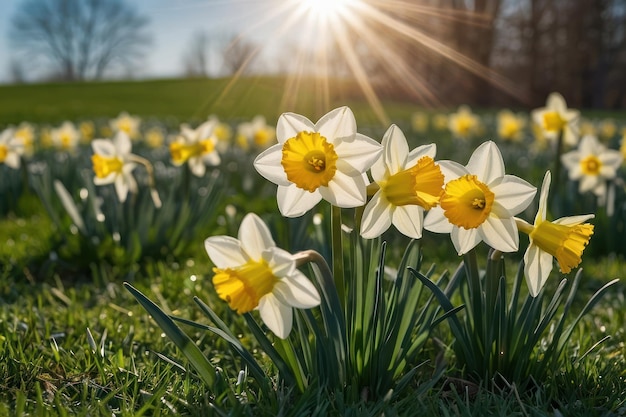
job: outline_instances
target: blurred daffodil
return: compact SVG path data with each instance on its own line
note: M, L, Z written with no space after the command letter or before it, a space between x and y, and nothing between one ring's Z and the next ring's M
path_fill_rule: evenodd
M522 140L526 121L522 116L515 114L509 110L501 110L497 116L497 125L498 135L501 139L518 142Z
M151 148L159 148L164 145L165 138L165 134L162 128L158 127L151 127L145 132L144 139L145 143Z
M174 142L170 143L169 147L173 164L179 166L188 163L191 171L196 176L201 177L206 173L206 165L215 166L221 164L221 159L216 149L217 139L214 134L215 122L210 120L200 125L196 129L192 129L187 125L182 125L180 134L176 138Z
M527 283L531 296L536 297L544 286L553 267L553 257L557 260L561 273L568 273L580 264L582 253L588 243L593 232L594 226L584 222L594 217L593 214L561 218L553 221L546 220L547 210L547 201L551 178L550 171L547 171L544 178L540 196L538 211L533 226L521 219L515 218L519 229L529 235L530 243L524 255L524 270Z
M6 129L0 133L0 164L4 164L14 169L18 169L21 164L20 156L24 153L24 147L21 140L15 137L15 131L12 129Z
M220 121L217 116L212 115L208 118L215 123L214 134L217 139L217 148L219 152L224 153L231 146L231 142L233 135L232 129L229 124Z
M613 119L608 118L600 121L598 129L599 135L602 139L606 140L610 140L616 135L618 131L616 123Z
M410 152L405 136L397 126L392 125L385 134L382 140L383 154L371 167L371 173L379 189L365 207L362 219L361 234L364 238L373 238L379 236L393 224L400 232L409 237L417 239L422 237L422 227L424 211L430 209L438 204L443 185L444 177L439 167L434 161L436 150L436 144L424 145L419 147Z
M444 174L446 183L440 201L440 206L433 208L428 214L424 223L425 229L438 233L449 233L456 250L461 255L475 247L479 242L484 241L493 248L507 253L518 250L519 238L514 216L524 210L531 203L537 189L518 177L505 174L505 168L501 154L494 142L488 141L479 146L474 152L465 167L453 161L440 161L441 170Z
M352 111L347 107L341 107L330 112L324 116L315 124L305 117L294 113L285 113L279 117L277 128L278 143L258 155L254 162L255 169L265 178L278 185L277 199L281 214L288 217L296 217L302 215L313 207L323 198L335 206L345 208L361 206L366 203L366 189L369 182L365 173L378 158L382 150L381 145L372 139L356 132L356 122Z
M620 151L609 149L598 141L595 136L590 135L583 137L577 149L566 153L561 156L562 163L567 168L570 180L579 181L579 192L583 193L589 191L600 197L605 196L607 190L606 181L615 178L618 170L623 160L623 156Z
M423 112L415 112L411 118L411 122L413 131L420 133L424 133L428 131L429 123L429 118L427 113Z
M139 137L139 128L141 123L141 119L136 116L132 116L126 112L121 112L117 118L110 120L109 125L113 133L120 131L125 132L131 139L135 139Z
M241 314L247 313L253 310L258 310L263 321L272 332L284 340L291 331L293 319L293 308L311 308L320 304L320 297L318 291L308 278L296 268L296 261L293 255L277 247L266 225L257 215L250 213L242 220L237 239L229 236L218 236L210 237L205 240L205 247L211 261L215 264L213 282L218 296L229 304L230 308Z
M76 149L80 136L78 131L72 122L66 121L59 127L51 130L51 139L54 146L62 150L68 151L72 151Z
M448 116L448 126L453 135L458 138L467 139L475 135L480 127L480 119L472 112L470 107L465 105L461 105L456 113L453 113Z
M274 127L267 124L266 120L263 116L259 115L253 118L250 122L241 123L238 127L238 138L245 138L249 143L249 144L258 149L265 149L276 142L276 131Z
M95 173L94 184L101 185L114 184L115 189L120 202L124 202L129 192L137 193L137 184L131 172L137 167L135 162L131 161L132 157L131 151L132 147L130 139L126 133L120 130L112 140L106 139L94 139L91 144L94 153L92 157L93 169Z
M95 127L93 122L91 121L84 121L79 124L80 138L81 142L86 144L90 142L94 137L95 131Z
M23 146L25 155L30 156L34 153L35 131L34 127L29 123L23 122L14 130L14 137L20 140Z
M558 93L551 93L548 97L545 107L539 108L532 111L532 116L533 120L542 130L546 139L553 141L557 140L559 135L563 134L563 142L571 146L575 146L578 142L579 132L579 118L580 114L578 110L568 109L564 97Z

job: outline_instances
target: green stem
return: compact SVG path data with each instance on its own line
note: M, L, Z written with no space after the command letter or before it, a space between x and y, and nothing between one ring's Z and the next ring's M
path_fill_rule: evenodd
M341 208L333 206L331 206L331 223L332 245L332 265L334 281L341 304L345 307L345 287L343 269L343 252L342 229Z

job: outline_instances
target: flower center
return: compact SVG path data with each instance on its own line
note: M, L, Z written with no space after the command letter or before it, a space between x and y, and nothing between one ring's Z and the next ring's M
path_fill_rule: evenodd
M8 149L6 145L0 144L0 163L4 163L5 160L8 154Z
M173 161L178 164L181 164L187 161L188 159L213 152L215 147L213 141L206 139L205 140L201 140L195 143L187 144L179 142L174 142L170 144L170 151Z
M475 175L465 175L457 179L448 182L441 197L440 203L445 215L452 224L467 229L475 228L481 225L489 215L496 195L489 189L487 185L478 180Z
M589 156L585 158L580 161L581 167L583 174L591 176L595 176L599 175L601 167L602 167L602 163L597 156L593 155L589 155Z
M389 177L385 183L381 184L381 188L389 202L396 206L411 205L418 205L427 210L434 207L438 204L444 182L444 177L439 167L430 156L423 156L413 167L399 172Z
M72 142L72 135L64 132L65 133L61 133L60 138L61 146L63 149L67 149L71 148Z
M593 232L594 226L588 223L570 226L565 225L555 224L549 221L543 221L535 227L529 236L538 247L556 258L562 273L569 273L571 269L579 265L581 261L582 252L588 243Z
M94 154L92 157L93 168L95 173L98 178L105 178L112 173L116 173L118 174L122 173L123 163L121 159L117 157L108 157L102 156L98 154Z
M224 269L214 268L213 284L219 297L228 303L231 308L241 314L251 311L258 306L259 300L265 295L271 292L278 279L272 272L267 263L263 260L259 262L249 261L244 265L233 268L228 268Z
M130 120L126 119L124 119L119 121L118 126L119 130L120 130L130 135L132 128Z
M321 186L327 186L334 176L336 171L336 162L338 158L333 145L327 142L325 137L321 136L318 132L308 132L302 131L297 134L297 136L289 139L284 143L281 163L288 179L298 187L313 192Z
M560 132L567 122L562 118L558 112L554 111L544 113L543 118L544 126L545 130L552 132Z

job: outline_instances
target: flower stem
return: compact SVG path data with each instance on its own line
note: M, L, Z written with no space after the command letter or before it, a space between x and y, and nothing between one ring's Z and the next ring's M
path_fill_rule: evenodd
M136 162L144 166L148 174L149 181L148 183L150 190L151 197L156 208L160 208L162 205L158 192L156 188L155 181L154 170L151 163L146 159L135 154L127 155L127 159L130 161Z
M345 287L343 269L343 250L342 229L341 208L335 206L331 206L331 223L332 245L332 267L334 280L338 295L342 306L345 306Z

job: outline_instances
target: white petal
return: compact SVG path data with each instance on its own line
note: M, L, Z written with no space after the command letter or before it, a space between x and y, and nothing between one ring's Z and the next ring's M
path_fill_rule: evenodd
M543 181L539 201L539 205L537 213L535 219L535 224L546 219L547 213L547 201L549 192L549 188L551 183L551 175L550 171L546 171Z
M282 149L282 145L289 139L295 137L301 131L315 132L315 125L307 118L298 114L292 113L284 113L279 118L277 123L276 134L277 139Z
M454 227L450 233L451 239L458 254L462 255L466 253L477 245L482 240L480 235L477 229L467 229L456 227Z
M191 171L194 175L198 177L202 177L205 175L206 171L206 166L203 161L202 157L198 156L194 157L193 157L188 160L188 164Z
M518 177L510 175L505 175L501 180L497 180L495 185L489 185L490 190L495 194L495 198L497 202L510 212L511 215L516 215L528 207L537 192L536 188L524 180Z
M324 199L335 206L343 208L349 208L361 206L365 204L367 199L366 192L367 183L364 178L365 174L353 177L346 175L340 171L336 171L335 175L329 183L327 187L319 187L319 192Z
M117 133L113 140L114 144L116 150L118 155L126 155L131 152L132 148L131 140L125 132L120 130Z
M259 216L254 213L248 213L242 220L238 233L238 238L244 251L253 260L258 261L263 258L263 252L268 249L276 246L276 245L267 226Z
M344 106L331 111L322 117L315 125L315 130L336 146L339 142L339 138L343 141L352 141L356 132L356 120L350 108Z
M337 161L337 169L351 176L355 176L367 171L380 156L383 149L381 144L370 138L357 133L354 141L342 141L335 145L335 151L339 159Z
M268 328L277 336L282 339L286 339L291 330L292 326L293 315L292 308L280 302L274 294L270 293L260 298L258 308L261 318Z
M103 178L97 177L97 176L93 178L94 184L98 186L111 184L114 183L118 175L114 172L110 173L110 174Z
M202 159L205 165L217 166L221 163L221 159L218 152L214 151L209 153L202 156Z
M282 278L292 275L296 269L294 256L288 252L278 247L273 247L263 252L263 258L267 263L273 274L277 277Z
M392 223L404 235L414 239L420 239L422 236L423 208L415 205L397 206L393 213Z
M548 253L540 249L535 245L531 243L524 255L524 272L530 295L533 297L537 296L547 280L553 267L553 257Z
M4 161L2 162L8 166L14 169L19 169L21 163L20 158L18 154L14 152L9 152L5 157Z
M443 209L438 206L430 210L429 211L424 220L424 227L425 229L435 233L451 233L454 227L454 225L445 217Z
M406 163L405 167L408 168L414 166L423 156L428 156L434 159L436 155L436 144L432 143L433 144L422 145L412 150L409 154Z
M279 281L274 287L273 291L278 299L284 303L292 307L305 309L316 307L321 303L320 296L314 284L301 272L296 269L292 275Z
M444 184L452 180L456 179L469 173L469 171L462 165L454 161L442 160L437 162L444 177Z
M580 178L579 187L579 192L582 193L596 189L600 184L604 184L604 180L597 176L584 175Z
M110 140L102 139L94 139L91 143L93 152L100 155L107 156L112 156L116 155L116 151L115 146Z
M547 99L546 106L549 110L554 111L561 113L565 112L567 108L566 103L563 97L560 93L554 92L549 95Z
M466 167L469 172L476 175L480 181L487 184L490 183L496 179L505 175L505 169L503 159L499 149L495 143L491 141L487 141L480 145L473 153Z
M287 186L292 183L287 178L286 174L281 164L282 158L282 144L278 144L270 147L257 156L254 161L254 166L259 174L268 180L280 186Z
M586 214L588 215L583 215L564 217L553 221L552 223L557 224L569 226L577 225L585 222L595 217L595 215L593 214Z
M117 195L120 202L124 202L126 199L128 194L129 188L129 186L122 175L117 175L114 182L115 190Z
M222 269L232 267L241 266L249 261L249 257L244 252L240 241L230 236L213 236L205 239L205 248L209 257L215 266Z
M596 155L602 151L604 147L600 144L595 136L591 135L585 135L581 140L578 147L579 154L586 156L591 155Z
M612 150L608 150L597 157L602 163L602 168L601 175L605 176L605 178L611 178L615 176L615 172L621 165L623 161L623 156L620 151ZM612 172L611 177L606 177L602 171L608 168Z
M568 171L572 171L574 169L579 167L581 158L581 154L578 150L574 150L561 155L561 161Z
M282 215L286 217L299 217L315 206L322 198L322 194L320 193L319 189L312 193L306 190L299 188L295 184L291 184L288 186L278 185L277 200L279 209Z
M514 218L500 219L490 215L482 224L479 228L479 232L482 238L489 246L502 252L513 252L517 251L519 244L519 234Z
M380 189L366 205L363 213L361 225L361 236L366 239L371 239L381 235L383 233L390 227L392 220L392 205L382 196L382 192Z
M382 140L382 145L384 150L383 157L390 174L394 174L404 169L409 152L409 148L404 133L395 125L391 125L386 132Z

